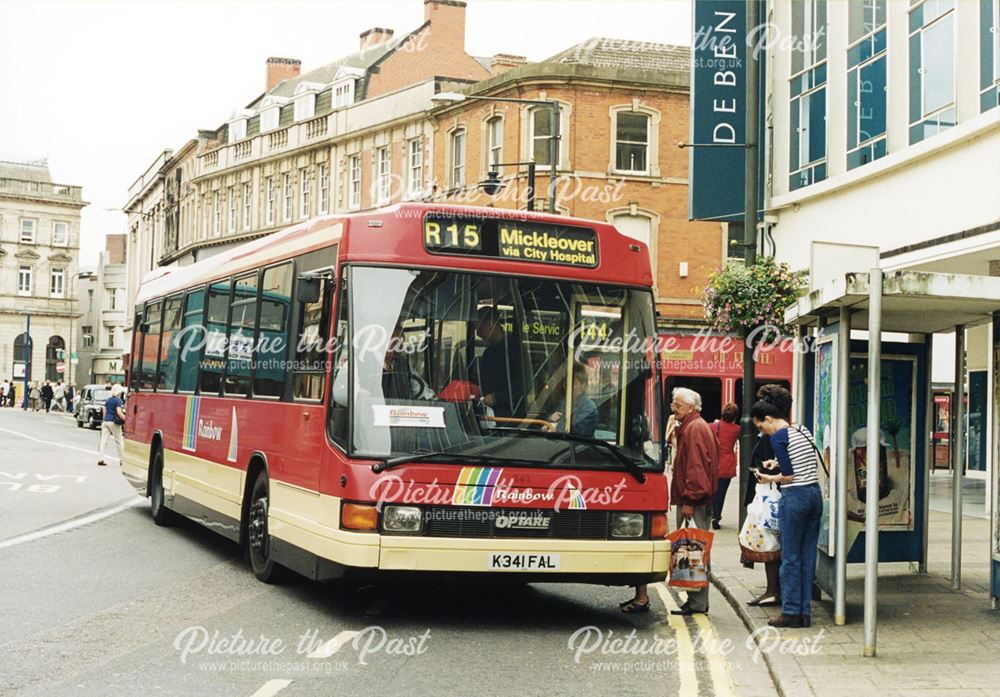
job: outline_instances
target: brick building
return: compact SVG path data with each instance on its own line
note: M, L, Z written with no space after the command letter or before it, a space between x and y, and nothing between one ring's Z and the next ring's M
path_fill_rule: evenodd
M0 162L0 379L14 379L18 384L18 395L22 395L21 382L27 374L29 380L72 380L71 352L76 350L73 328L80 235L80 210L88 204L83 201L81 187L54 183L46 163L41 162ZM30 362L27 336L27 321L30 314Z
M382 26L362 32L356 52L306 73L297 59L268 58L263 93L236 110L217 130L202 131L179 151L164 150L129 190L129 305L143 275L157 265L184 265L315 215L359 211L408 200L475 200L459 194L485 176L484 118L504 114L504 159L526 160L535 138L530 114L473 102L441 109L433 98L444 91L519 96L551 95L564 103L561 174L575 176L559 196L561 212L613 221L627 232L648 241L656 256L658 301L663 315L689 324L701 317L700 294L709 273L721 264L722 234L719 224L687 222L687 158L674 144L686 139L688 108L688 48L605 40L588 41L539 64L527 65L524 58L500 53L490 58L472 56L465 48L465 3L454 0L424 0L425 22L404 36ZM454 172L453 137L460 123L465 130L464 186L454 187L447 168ZM634 160L627 171L617 166L618 148ZM625 139L611 139L620 127ZM523 171L513 187L523 187Z
M463 89L468 99L433 109L435 181L439 184L436 200L522 209L526 207L528 160L536 162L536 209L547 209L550 178L550 111L547 107L479 100L475 97L554 100L559 102L556 210L562 214L607 221L649 245L653 263L658 309L667 323L685 325L703 318L701 295L710 274L720 268L725 248L720 224L688 221L688 155L675 145L687 140L689 108L689 48L595 37L546 60L514 68ZM504 183L504 189L492 198L477 187L494 168ZM491 168L490 163L515 164Z

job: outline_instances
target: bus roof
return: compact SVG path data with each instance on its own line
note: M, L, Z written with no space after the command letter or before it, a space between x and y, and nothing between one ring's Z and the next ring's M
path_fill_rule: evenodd
M620 233L609 223L536 212L494 208L421 203L402 203L368 212L318 217L224 251L189 266L157 268L144 277L137 295L137 304L259 267L274 263L341 242L340 260L396 265L426 266L572 279L645 287L653 286L648 250L643 243ZM588 268L491 258L429 254L423 247L422 224L425 215L431 212L463 218L508 220L578 226L595 230L599 239L600 251L598 267ZM413 223L412 233L403 226Z

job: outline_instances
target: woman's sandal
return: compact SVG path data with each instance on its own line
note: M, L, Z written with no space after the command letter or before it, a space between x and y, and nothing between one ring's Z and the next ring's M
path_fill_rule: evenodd
M649 611L649 603L648 598L645 603L640 603L633 599L619 605L622 612L631 614L634 613L643 613Z
M761 607L766 607L777 606L781 604L780 598L774 595L764 595L747 602L748 606Z

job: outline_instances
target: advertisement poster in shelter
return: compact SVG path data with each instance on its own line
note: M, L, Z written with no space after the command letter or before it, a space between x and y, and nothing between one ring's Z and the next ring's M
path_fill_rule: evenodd
M821 467L818 472L820 485L823 491L824 507L820 525L819 546L828 552L834 547L834 529L830 524L830 492L836 489L835 479L836 475L835 468L830 466L836 459L836 440L832 435L836 433L835 412L833 408L835 377L837 362L837 336L820 339L816 349L813 430L817 446L822 454L826 464L825 468Z
M879 450L877 463L869 463L867 455L867 432L869 393L866 355L854 354L850 362L847 443L847 513L849 519L864 521L868 495L878 496L879 529L898 530L912 530L914 525L914 469L916 422L916 361L912 356L884 356L881 362L881 396ZM869 492L867 486L867 470L869 466L879 466L880 480L877 492Z

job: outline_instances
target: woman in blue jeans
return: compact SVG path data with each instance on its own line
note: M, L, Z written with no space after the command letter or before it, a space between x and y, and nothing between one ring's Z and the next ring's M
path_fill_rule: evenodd
M811 623L810 603L815 571L820 522L823 506L817 471L817 453L812 435L802 426L791 426L781 412L770 402L762 400L755 403L751 410L751 417L755 425L769 437L780 470L779 474L757 474L758 481L782 484L782 495L779 514L781 541L781 564L780 571L782 614L768 622L773 627L809 627Z

